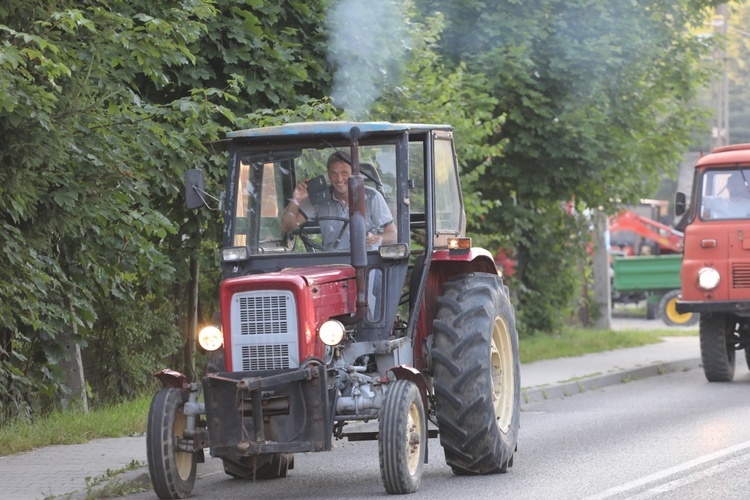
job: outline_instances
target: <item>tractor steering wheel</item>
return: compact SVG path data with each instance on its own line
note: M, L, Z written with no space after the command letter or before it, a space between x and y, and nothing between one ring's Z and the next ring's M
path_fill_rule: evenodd
M290 234L299 235L308 252L322 252L328 250L337 250L342 236L346 230L349 224L349 219L336 216L321 216L314 219L304 221ZM312 239L311 235L316 234L320 234L320 221L337 221L342 222L342 226L332 247L328 249L321 244ZM314 227L317 231L312 231Z

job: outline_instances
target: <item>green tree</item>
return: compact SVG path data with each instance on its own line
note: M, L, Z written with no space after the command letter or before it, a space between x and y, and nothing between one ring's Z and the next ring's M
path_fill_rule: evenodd
M734 5L729 18L726 44L727 58L727 73L729 85L729 107L730 143L750 143L750 90L746 84L750 76L750 29L750 7L746 4Z
M0 223L4 250L0 256L0 326L2 375L7 383L0 385L4 414L28 415L41 404L38 396L49 397L64 389L60 361L66 357L65 341L85 344L86 333L95 324L97 303L113 298L133 300L137 292L154 289L175 270L161 246L165 237L177 228L150 200L154 185L175 190L176 186L165 181L169 172L155 171L153 159L166 156L210 159L206 147L196 140L185 140L186 147L164 148L164 141L173 130L192 132L194 137L219 138L216 122L207 117L227 112L207 99L207 93L196 92L181 100L161 105L149 104L138 91L135 79L164 83L169 67L189 63L193 59L187 45L198 39L203 29L202 20L212 15L212 9L201 1L161 4L160 17L137 12L129 2L57 2L53 4L8 1L0 9L2 51L0 59L0 125L2 168L0 172Z
M30 415L42 402L67 391L59 362L69 356L65 345L91 343L83 357L108 380L90 385L98 398L126 396L148 383L148 374L163 366L165 356L173 356L171 366L192 368L194 318L211 316L219 279L217 256L221 224L217 211L188 212L184 207L182 176L188 168L202 168L208 176L209 189L217 196L224 182L225 154L221 144L225 132L230 128L335 116L335 110L321 98L327 77L320 27L324 8L323 2L201 1L151 3L115 1L32 3L11 0L0 6L0 122L3 168L0 172L0 220L4 251L0 255L0 360L2 417ZM196 293L202 297L205 311L194 310ZM149 342L159 346L161 353L144 352ZM183 356L169 346L184 345ZM198 273L207 276L202 285Z
M697 89L706 82L708 70L696 64L707 48L685 28L705 20L704 7L717 2L676 1L672 2L646 2L534 0L523 3L511 0L452 2L439 0L418 2L423 12L442 11L446 20L441 52L457 67L465 65L471 74L485 74L497 103L494 115L508 116L497 138L508 139L502 158L496 158L470 189L498 203L498 207L481 220L474 220L475 230L494 237L498 244L513 250L518 260L514 287L520 298L519 318L523 331L556 331L573 315L581 289L581 263L587 240L586 220L578 216L584 209L602 207L610 211L615 201L633 201L657 187L660 168L675 169L689 139L689 132L702 113L689 105Z

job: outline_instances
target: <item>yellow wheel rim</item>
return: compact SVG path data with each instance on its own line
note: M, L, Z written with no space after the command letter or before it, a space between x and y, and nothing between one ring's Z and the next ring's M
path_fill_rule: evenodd
M181 479L186 480L191 474L193 457L191 453L180 451L176 448L177 439L175 439L175 443L174 458L178 474ZM181 408L176 413L174 425L174 434L175 438L183 438L182 433L185 428L186 422L186 418Z
M686 324L691 320L693 316L692 312L682 314L677 312L676 308L677 298L673 298L667 303L665 311L667 319L672 322L676 324Z
M515 384L514 379L514 361L510 330L504 318L497 316L494 324L490 349L490 358L492 371L493 401L498 428L507 433L511 425L513 414Z
M406 456L407 466L410 476L416 473L420 463L420 454L422 426L419 409L416 403L412 403L409 408L407 418L406 441Z

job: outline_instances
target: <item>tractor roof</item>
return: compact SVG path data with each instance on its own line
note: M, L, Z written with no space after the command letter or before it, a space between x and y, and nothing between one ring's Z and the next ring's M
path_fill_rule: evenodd
M411 124L379 122L326 121L328 122L304 122L230 132L226 137L231 138L264 138L292 136L340 135L348 137L353 127L357 127L363 136L380 135L385 135L399 132L424 133L434 130L452 131L452 127L448 125L430 124Z

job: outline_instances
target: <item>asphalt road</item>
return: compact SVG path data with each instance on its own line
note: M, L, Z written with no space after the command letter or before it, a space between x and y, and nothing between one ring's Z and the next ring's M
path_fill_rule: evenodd
M560 499L614 500L656 498L661 500L714 499L738 500L747 498L750 481L746 471L750 463L750 431L747 398L750 387L750 374L742 356L738 356L737 376L732 384L708 384L700 369L662 375L563 398L524 405L518 451L513 468L506 474L476 477L455 476L444 462L438 438L429 440L430 460L426 466L420 490L409 499L460 498L501 498L505 500ZM376 442L353 443L338 441L333 452L297 455L294 469L286 479L253 482L231 479L222 472L220 462L212 460L196 483L193 498L245 499L250 498L379 498L387 496L381 485ZM153 491L128 497L132 499L154 499Z

